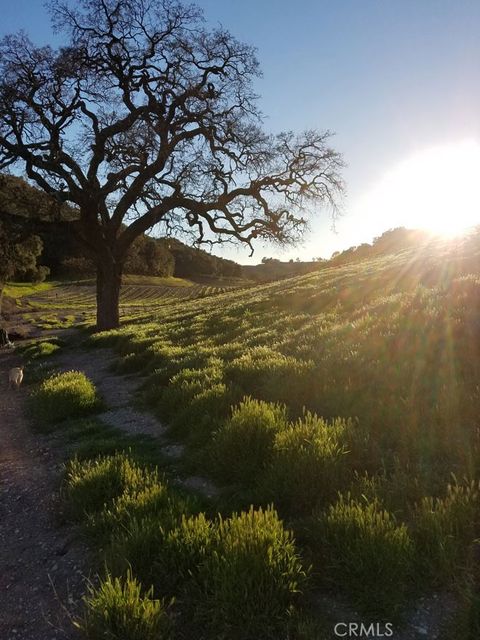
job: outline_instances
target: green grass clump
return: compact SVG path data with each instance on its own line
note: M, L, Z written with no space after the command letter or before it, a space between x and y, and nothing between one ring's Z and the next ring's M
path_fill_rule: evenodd
M97 534L103 533L104 537L109 536L118 531L124 531L133 520L140 521L146 518L156 517L160 519L163 527L172 525L178 518L180 513L188 508L186 503L177 499L173 495L165 482L160 481L156 472L145 472L138 486L128 486L121 495L116 498L110 506L106 506L99 514L92 514L87 523L89 528Z
M242 355L232 361L227 368L227 378L241 387L245 394L252 394L264 400L286 402L291 406L300 409L305 402L306 394L305 377L312 367L312 363L298 360L293 357L284 355L276 349L262 345L244 349ZM252 326L245 337L246 340L251 340L251 334L255 331Z
M120 634L128 611L135 623L129 632L136 633L137 625L146 633L142 626L144 598L140 598L139 584L129 578L125 584L118 579L129 570L146 586L153 587L156 595L177 596L180 608L191 622L184 623L190 628L209 630L209 637L226 637L241 640L249 640L255 637L274 638L286 625L306 576L291 533L285 530L274 510L253 510L226 518L210 519L203 513L191 516L194 504L171 492L155 471L140 466L127 455L119 453L113 456L83 461L74 459L67 466L65 481L65 500L72 516L84 521L105 550L107 565L117 578L113 581L109 576L99 589L89 594L88 611L92 622L84 622L84 629L91 633L98 627L105 634L110 627L123 638L137 637ZM126 594L132 613L125 604ZM104 612L98 619L101 604ZM150 602L152 593L145 597Z
M203 513L168 519L164 513L151 514L141 519L134 516L121 527L116 529L107 552L107 565L120 574L129 566L143 584L152 585L156 594L177 598L187 626L195 637L198 632L208 630L208 637L247 640L257 637L268 638L278 637L278 633L285 630L300 590L305 584L307 576L297 552L292 534L284 529L276 513L270 510L251 510L228 518L209 519Z
M195 600L188 602L189 606L195 606L196 587L204 564L207 558L212 554L218 535L216 524L201 514L190 516L183 515L178 525L167 532L163 539L161 548L156 553L155 567L156 583L159 589L169 594L181 596L183 600Z
M25 344L19 343L16 345L16 349L29 361L29 367L33 365L37 366L42 363L32 362L33 361L40 360L49 356L57 352L60 348L64 346L64 341L56 337L53 336L47 339L43 338L32 340L28 340Z
M272 459L260 484L260 494L264 501L273 501L282 512L291 515L309 514L314 507L321 505L334 498L339 489L345 484L347 474L346 463L348 456L345 440L351 426L351 421L337 419L329 423L313 414L307 412L304 417L275 435Z
M241 397L235 390L222 383L210 383L203 389L199 391L187 402L183 406L179 406L177 411L171 420L171 430L174 435L186 438L191 447L197 449L209 441L212 435L228 417L232 407Z
M204 393L208 389L222 382L222 371L217 360L213 358L202 368L182 368L170 378L168 386L162 390L161 397L158 406L160 412L168 418L178 422L177 412L184 410L198 396ZM178 423L177 428L183 425Z
M68 372L55 374L45 380L33 395L31 404L32 412L40 427L49 428L51 422L55 423L68 418L77 417L91 413L97 410L100 404L95 385L80 371L69 371Z
M208 630L209 637L236 640L251 640L255 638L277 638L282 637L300 591L306 584L306 573L297 552L292 534L285 530L274 509L256 510L252 508L247 512L243 512L226 519L220 519L217 525L217 541L213 552L208 555L199 572L199 593L195 600L195 618L202 629Z
M70 511L74 517L81 519L85 516L99 512L103 509L112 509L115 501L125 494L130 495L144 490L148 487L156 486L159 482L158 474L139 465L127 454L122 452L109 456L103 456L90 460L81 460L74 458L66 465L65 480L66 497Z
M478 487L474 482L463 484L454 483L448 486L446 496L442 498L425 497L415 506L412 526L417 555L417 563L420 581L439 585L453 578L458 567L465 564L469 547L475 538L478 521L479 501Z
M9 282L4 289L4 294L12 298L20 298L24 296L46 292L52 289L55 283L51 282L33 283L17 283Z
M35 319L35 323L37 327L48 330L55 329L65 329L70 327L74 325L75 321L75 315L59 316L56 314L43 314Z
M33 356L37 358L50 356L60 349L60 345L49 342L43 342L38 345L38 350L35 356Z
M166 640L171 637L172 624L163 601L154 598L152 589L143 594L140 583L128 572L125 578L113 578L108 574L98 587L89 586L87 594L84 598L85 609L82 618L76 621L76 625L88 640L103 640L107 638L113 640Z
M144 584L153 585L156 593L169 596L179 596L185 607L186 601L189 597L192 582L197 574L203 556L202 551L210 550L207 533L213 531L213 525L202 513L197 516L187 516L190 504L181 509L159 512L139 519L134 517L113 533L106 555L108 566L118 573L123 573L127 567L131 568Z
M189 513L194 503L172 491L156 469L149 468L136 461L133 453L119 452L115 454L88 460L73 459L67 465L64 484L66 509L72 519L83 521L90 536L102 544L110 545L107 555L110 559L109 566L115 569L117 575L131 566L145 584L148 577L151 584L153 560L156 555L165 532L176 525L183 513Z
M90 348L105 348L116 347L121 343L122 339L122 335L119 330L111 330L92 334L84 341L84 346ZM128 335L123 337L129 337L131 334L126 334Z
M24 351L24 355L28 358L33 360L47 357L52 355L60 349L60 345L57 343L46 341L42 341L34 344L28 347Z
M284 406L260 401L247 397L238 406L233 409L231 418L215 433L211 447L211 452L214 475L227 483L235 483L251 486L271 459L276 434L287 426L287 414Z
M347 496L340 495L336 503L330 506L327 511L314 520L311 535L311 542L316 560L315 569L321 579L346 592L364 613L382 616L396 614L405 603L414 557L414 545L405 524L397 522L394 515L383 509L377 501L356 501Z

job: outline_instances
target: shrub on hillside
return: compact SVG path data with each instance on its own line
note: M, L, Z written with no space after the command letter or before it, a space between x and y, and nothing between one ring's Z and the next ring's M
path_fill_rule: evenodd
M161 592L163 587L159 582L157 570L155 564L158 557L162 552L166 534L173 523L170 517L164 518L161 513L138 519L134 517L129 519L122 528L118 528L113 531L106 550L106 560L108 568L116 575L122 575L129 567L144 585L155 585L156 591Z
M130 455L123 452L114 455L104 456L89 460L81 460L74 458L67 464L65 478L65 490L69 508L73 516L81 518L103 511L106 517L110 519L115 517L121 519L123 513L130 510L134 507L144 509L146 504L156 505L168 503L169 497L166 487L160 480L156 471L145 469L135 462Z
M82 416L93 412L99 408L100 403L95 386L81 371L67 371L69 372L55 374L44 381L32 397L32 413L42 426L47 427L49 422L58 422L66 418Z
M168 419L174 418L179 411L184 410L197 395L203 393L206 389L222 382L222 372L218 363L214 362L202 369L183 369L177 373L170 379L168 387L160 390L160 399L158 402L157 407L161 415Z
M236 483L251 486L270 460L276 434L287 427L287 417L286 408L280 405L264 402L247 397L238 406L233 409L231 418L215 433L211 444L212 472L223 481L227 483Z
M364 612L377 615L393 615L404 603L408 582L411 572L414 553L414 546L406 526L398 523L393 515L382 508L378 502L357 501L348 496L340 495L336 503L330 506L328 510L314 519L311 534L311 544L320 575L333 585L345 591Z
M110 506L106 506L99 514L93 514L88 521L88 527L97 533L110 534L115 531L124 531L132 520L140 521L145 518L159 517L163 527L171 526L179 519L181 512L188 512L189 505L186 501L181 499L171 492L166 483L160 480L155 472L145 472L140 481L140 486L127 486L121 495L116 498Z
M85 609L82 618L76 621L76 625L83 633L88 640L102 640L106 638L127 640L166 640L171 637L172 624L163 601L153 598L153 593L151 589L142 595L141 586L128 571L126 579L113 578L108 574L98 587L89 586L87 594L84 598Z
M33 360L50 356L60 349L60 345L58 343L47 341L41 341L28 346L23 352L24 356L28 358Z
M217 539L215 551L207 556L199 572L199 583L198 594L195 600L195 618L200 628L208 630L209 637L226 638L233 640L250 640L254 638L280 638L285 632L285 628L299 592L306 583L306 573L298 556L292 534L285 530L275 511L270 509L264 511L252 509L224 520L220 519L217 525Z
M444 582L454 576L456 569L465 563L469 547L475 538L479 507L478 486L472 482L464 485L454 484L448 486L447 493L444 498L425 497L415 506L412 526L417 556L417 562L420 568L419 575L422 580L436 584Z
M238 392L222 383L207 386L201 391L193 396L190 402L176 413L171 423L172 431L176 434L185 435L192 444L202 446L209 440L212 434L224 421L230 413L232 405L240 399Z
M300 410L308 398L309 391L308 375L313 368L313 363L299 360L293 357L284 355L275 349L265 346L250 347L239 357L233 360L227 367L226 371L228 379L239 385L245 393L254 395L268 401L278 401L285 402L293 408Z
M274 510L252 510L224 520L209 520L202 514L191 516L186 515L175 524L166 521L159 515L132 521L122 529L117 529L107 553L108 565L121 573L128 565L145 584L153 584L156 593L176 596L187 619L193 620L197 629L208 630L211 637L228 637L234 639L268 638L278 637L279 630L285 625L299 590L307 579L290 533L285 531Z
M346 480L346 460L348 456L345 439L353 423L337 418L331 424L311 413L306 413L303 418L275 435L272 459L261 482L260 495L264 501L272 501L283 512L293 515L310 513L314 507L333 498Z
M192 585L198 584L199 574L206 560L212 554L218 535L216 524L206 518L204 513L193 516L183 516L181 520L176 527L170 529L164 537L161 548L156 555L155 565L156 583L159 589L168 594L183 595L183 598L191 597L195 590Z

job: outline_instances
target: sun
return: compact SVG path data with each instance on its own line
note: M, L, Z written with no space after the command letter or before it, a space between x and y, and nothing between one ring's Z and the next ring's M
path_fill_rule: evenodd
M366 223L370 221L375 227L380 223L382 229L393 228L399 226L429 230L433 233L453 236L461 233L470 227L480 224L480 143L469 140L458 143L429 148L406 159L386 173L374 187L363 196L358 205L359 213Z

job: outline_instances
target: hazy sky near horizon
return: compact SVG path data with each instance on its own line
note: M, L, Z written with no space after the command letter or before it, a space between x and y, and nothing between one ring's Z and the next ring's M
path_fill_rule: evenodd
M257 47L263 76L257 83L261 109L267 117L264 126L272 131L313 128L334 130L333 146L344 155L347 191L342 218L338 221L336 234L331 231L331 221L324 211L315 216L303 245L279 254L275 248L258 246L252 261L245 251L230 250L221 253L240 262L258 262L262 256L309 259L318 256L327 257L334 251L365 242L399 224L425 226L439 216L459 218L454 194L461 190L459 201L470 208L468 222L480 221L480 197L474 179L480 184L480 0L298 0L294 2L285 0L197 0L209 23L225 25L236 37ZM23 28L36 44L54 43L42 0L0 0L0 37ZM430 210L424 221L413 205L417 201ZM429 191L419 193L423 184Z

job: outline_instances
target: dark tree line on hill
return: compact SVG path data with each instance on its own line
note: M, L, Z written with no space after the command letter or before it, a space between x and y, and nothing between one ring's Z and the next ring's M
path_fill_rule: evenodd
M11 258L8 262L3 259L4 271L9 264L5 280L39 280L50 272L53 277L75 277L90 276L95 273L95 263L71 231L70 225L79 215L74 209L65 205L59 207L57 202L19 177L0 174L0 238L3 243L3 251L6 255L7 248L16 245L20 237L23 243L30 237L29 244L36 251L30 255L28 269L19 257L19 248L15 254L9 249ZM132 244L128 252L125 264L125 273L138 275L173 276L196 279L203 276L226 277L241 277L241 266L232 261L219 258L199 249L192 248L173 238L155 238L142 234ZM34 257L41 267L32 266L31 261Z
M290 260L285 262L275 258L264 258L261 264L255 265L244 265L242 269L244 277L261 282L285 279L306 274L314 271L318 271L322 263L318 261L311 261L307 262Z
M242 267L235 262L217 257L202 250L190 247L175 238L155 238L142 234L132 244L128 252L125 262L124 273L128 274L158 276L172 276L196 280L204 277L227 278L242 278ZM82 251L82 246L65 236L65 243L70 243L70 251L64 252L62 243L44 238L45 245L42 260L51 267L53 274L72 277L78 274L91 275L95 273L95 264L93 260L86 257Z
M28 281L43 281L50 271L47 267L37 265L37 260L42 251L42 241L38 236L26 231L24 226L0 218L0 318L2 311L2 305L5 286L13 277L18 276Z

